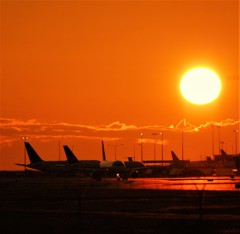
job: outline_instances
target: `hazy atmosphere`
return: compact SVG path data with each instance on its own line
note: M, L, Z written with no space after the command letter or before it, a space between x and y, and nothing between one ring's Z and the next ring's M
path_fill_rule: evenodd
M240 101L239 88L239 0L213 1L74 1L3 1L1 3L1 24L0 129L0 170L23 170L14 163L23 163L23 136L28 139L44 160L66 160L62 147L63 143L69 145L79 159L101 159L101 140L105 141L107 158L112 159L116 156L123 161L130 155L140 159L140 134L142 133L144 159L153 159L153 142L157 143L156 154L158 160L161 156L161 143L164 147L164 159L171 159L170 151L173 150L181 157L192 160L205 159L206 155L218 154L220 147L230 153L236 153L237 142L239 151L239 135L235 130L240 130L239 105ZM222 88L218 97L212 102L205 105L192 104L182 97L179 87L182 76L189 70L196 67L206 67L216 72L221 80Z

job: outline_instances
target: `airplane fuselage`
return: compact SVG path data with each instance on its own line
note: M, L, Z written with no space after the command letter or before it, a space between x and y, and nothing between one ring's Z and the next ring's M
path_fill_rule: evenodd
M113 161L101 161L100 164L100 168L114 168L119 169L126 168L125 164L121 161L117 160Z

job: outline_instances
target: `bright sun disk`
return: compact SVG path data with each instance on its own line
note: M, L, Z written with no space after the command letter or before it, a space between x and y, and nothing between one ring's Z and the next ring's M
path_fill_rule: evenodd
M187 72L182 78L180 82L180 89L181 93L186 100L194 104L201 105L207 104L213 101L219 96L221 89L221 83L220 79L216 73L211 70L207 68L194 68Z

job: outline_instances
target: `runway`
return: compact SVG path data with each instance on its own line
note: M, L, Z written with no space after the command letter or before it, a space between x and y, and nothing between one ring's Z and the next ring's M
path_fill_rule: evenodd
M159 233L163 232L174 233L239 233L240 227L240 189L235 187L240 181L237 177L233 179L225 177L205 178L145 178L131 179L127 182L118 182L114 179L104 179L100 181L95 181L89 178L42 177L37 178L0 178L0 229L5 233L79 233L85 234L106 233L122 234L147 233Z
M111 179L113 183L112 183L110 187L121 186L121 188L138 189L142 189L165 190L201 190L224 191L240 191L239 185L240 185L240 176L235 176L234 178L226 177L202 177L168 178L148 178L130 179L130 181L122 184L118 183L114 184L114 179ZM107 182L110 179L106 179Z

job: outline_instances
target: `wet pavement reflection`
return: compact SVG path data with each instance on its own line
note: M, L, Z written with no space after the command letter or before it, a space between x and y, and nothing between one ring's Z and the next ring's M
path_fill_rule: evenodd
M228 177L190 177L186 178L145 178L131 179L127 182L122 182L110 183L109 187L113 187L120 186L121 188L136 189L146 189L169 190L202 190L225 191L240 191L240 177L236 177L232 178ZM110 180L110 181L114 182L114 179L106 179L106 181Z

